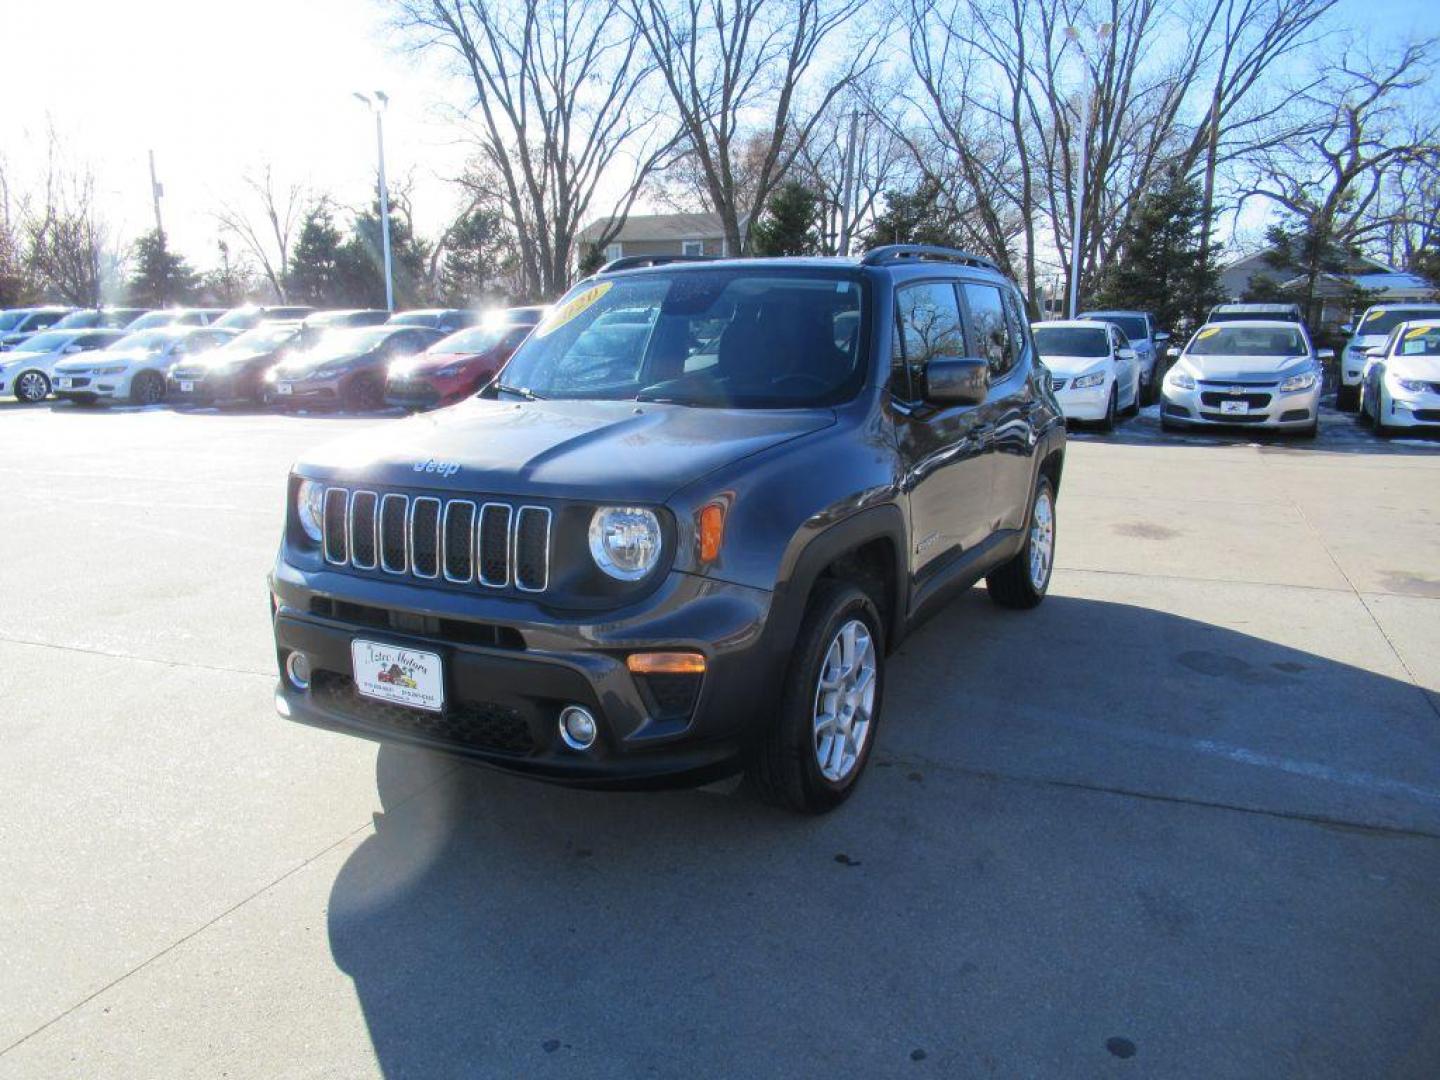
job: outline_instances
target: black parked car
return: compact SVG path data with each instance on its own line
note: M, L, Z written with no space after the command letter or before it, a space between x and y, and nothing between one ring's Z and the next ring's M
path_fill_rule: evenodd
M263 403L266 372L288 354L289 349L298 343L301 327L299 320L285 322L266 322L189 361L182 361L171 370L168 381L169 400L178 403L223 404L234 402Z
M317 342L322 334L333 329L339 329L383 325L390 319L390 313L384 309L345 309L314 312L302 321L302 345L308 348Z
M54 324L50 329L59 330L82 329L123 329L139 317L147 313L148 309L136 308L103 307L79 309L70 312Z
M823 811L846 799L863 771L881 716L887 655L925 615L984 576L998 605L1025 609L1041 602L1050 583L1065 440L1063 418L1033 346L1019 291L987 260L946 249L897 244L857 259L621 260L567 293L479 398L337 444L299 461L290 480L287 523L270 582L283 714L321 727L437 748L538 778L596 787L695 782L744 767L759 790L800 810Z
M418 309L396 313L388 319L388 325L425 327L440 330L447 334L476 324L482 317L481 311L466 309Z
M244 331L250 330L266 322L304 319L315 311L313 307L306 305L288 305L271 306L250 304L233 308L227 311L211 324L217 328Z
M314 345L292 352L266 374L265 400L283 409L304 406L338 406L355 411L383 407L387 367L392 361L417 353L445 336L435 329L388 325L327 331Z
M69 307L45 307L21 308L0 311L0 351L8 350L25 339L30 335L49 328L71 312Z

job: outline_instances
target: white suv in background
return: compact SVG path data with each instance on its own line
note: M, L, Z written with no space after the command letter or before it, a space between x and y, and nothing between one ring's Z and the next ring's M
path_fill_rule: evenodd
M176 362L215 347L236 335L236 331L186 326L171 326L127 334L111 345L86 356L61 362L54 368L53 387L57 397L86 404L101 400L122 400L140 404L159 403L165 396L167 375Z
M1031 324L1035 346L1051 376L1051 386L1067 420L1099 421L1105 430L1113 430L1118 412L1133 416L1138 411L1141 397L1141 369L1136 353L1120 329L1112 324L1088 320L1058 320Z
M1311 438L1317 433L1319 404L1323 379L1321 362L1334 356L1329 349L1316 353L1304 325L1280 320L1255 320L1206 324L1196 331L1163 381L1161 419L1165 430L1212 425L1239 425L1292 431Z
M1340 384L1337 390L1337 407L1346 411L1355 409L1359 402L1362 382L1367 361L1367 350L1385 346L1393 330L1406 321L1440 319L1440 304L1408 303L1374 305L1367 309L1355 326L1343 351L1340 366ZM1347 333L1352 330L1348 327L1342 327Z

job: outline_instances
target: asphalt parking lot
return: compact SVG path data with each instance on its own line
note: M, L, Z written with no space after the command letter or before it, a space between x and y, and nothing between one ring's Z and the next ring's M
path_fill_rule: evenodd
M1074 438L1059 503L1058 567L1050 599L1033 613L1000 612L976 588L911 638L894 661L874 768L841 812L807 820L755 805L730 783L695 792L611 795L566 791L283 722L273 712L274 662L263 579L276 547L287 463L323 437L394 420L0 405L0 746L0 867L0 1076L1174 1076L1435 1077L1440 1059L1440 442L1382 441L1330 414L1316 442L1160 434L1152 410L1113 435Z

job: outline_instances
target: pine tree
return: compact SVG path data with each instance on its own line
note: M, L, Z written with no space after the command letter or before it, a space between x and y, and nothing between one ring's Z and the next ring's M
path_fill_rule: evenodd
M1211 244L1205 259L1201 258L1203 232L1206 227L1200 186L1172 168L1143 198L1132 226L1121 240L1118 253L1102 275L1095 306L1151 311L1160 327L1170 329L1202 320L1211 306L1224 300L1219 278L1218 245Z
M348 288L363 291L370 306L384 306L385 294L383 246L383 235L378 197L369 209L356 216L342 258L342 269ZM394 302L397 309L419 306L431 298L427 280L428 246L414 234L409 215L397 213L397 204L392 201L390 209L390 233Z
M305 216L286 270L286 291L291 301L321 307L352 306L365 301L347 296L341 274L344 238L335 224L328 204L322 201L311 207Z
M912 191L889 191L885 193L886 211L875 218L866 240L867 249L898 243L923 244L950 247L965 247L955 216L943 201L939 183L932 179L925 179Z
M130 304L157 308L193 302L199 290L200 278L183 257L170 251L164 234L158 230L152 230L140 237L134 246L132 254L136 268L128 286Z
M445 251L439 274L440 301L447 306L460 307L477 305L484 299L504 294L499 278L512 254L510 239L498 214L481 209L473 209L460 217L452 226L445 239Z
M789 181L780 185L770 197L761 221L756 224L752 237L752 251L759 256L809 255L815 253L819 246L818 230L819 200L815 193L798 181Z

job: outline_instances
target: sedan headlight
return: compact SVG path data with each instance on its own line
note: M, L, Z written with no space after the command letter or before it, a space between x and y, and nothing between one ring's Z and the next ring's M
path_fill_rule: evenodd
M598 567L610 577L624 581L640 580L653 569L659 560L663 543L659 520L651 510L634 507L601 507L593 514L589 528L589 545L592 556Z
M1294 392L1308 389L1314 386L1317 380L1316 372L1312 369L1296 373L1282 380L1279 386L1279 392Z
M1401 389L1409 393L1423 393L1429 390L1429 384L1423 381L1406 379L1395 377L1395 384Z
M302 480L297 489L296 502L297 517L303 530L310 539L317 543L321 542L323 534L324 486L320 483L310 480Z
M128 365L122 364L116 365L101 366L93 369L93 374L98 375L111 375L124 373L127 369Z
M1196 385L1195 379L1189 374L1183 371L1176 369L1172 369L1166 377L1168 382L1174 387L1180 389L1191 390L1195 389Z
M1074 379L1072 383L1072 389L1083 389L1090 388L1102 385L1105 379L1105 374L1102 370L1082 375Z

